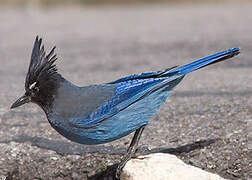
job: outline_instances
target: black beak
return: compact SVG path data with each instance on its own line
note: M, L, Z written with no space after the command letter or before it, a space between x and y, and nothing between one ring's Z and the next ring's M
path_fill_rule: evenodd
M17 100L17 101L12 104L11 109L18 107L22 105L31 101L31 100L30 96L24 95Z

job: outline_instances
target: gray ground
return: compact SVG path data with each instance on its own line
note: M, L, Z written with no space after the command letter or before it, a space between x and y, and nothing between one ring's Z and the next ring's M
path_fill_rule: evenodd
M0 179L5 176L9 179L98 179L104 177L111 177L115 166L129 144L132 134L126 137L104 146L85 146L69 142L50 127L42 110L32 103L14 110L9 110L11 103L24 92L24 80L34 39L37 34L42 36L47 49L57 44L58 64L60 71L66 78L79 85L85 85L110 81L129 74L161 69L188 62L194 59L228 48L240 46L242 53L234 59L202 69L187 76L168 99L157 115L152 120L144 132L141 143L156 151L159 147L164 147L163 152L169 152L178 155L185 162L230 179L247 179L252 178L252 153L249 149L248 136L249 123L252 119L252 72L252 4L206 5L172 5L125 7L79 7L48 9L38 9L34 8L16 9L0 8L0 98Z

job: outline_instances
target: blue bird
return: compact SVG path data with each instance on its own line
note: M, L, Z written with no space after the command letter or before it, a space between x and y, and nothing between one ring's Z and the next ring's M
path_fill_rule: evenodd
M35 103L41 107L45 113L49 122L54 129L66 138L78 143L85 144L100 144L110 142L125 136L134 131L135 133L127 152L118 167L116 175L118 178L122 168L125 164L134 154L137 148L137 145L144 128L148 123L150 119L157 111L169 95L171 90L181 81L186 74L206 66L231 58L239 53L240 48L234 48L222 51L202 58L182 66L169 68L164 70L150 72L131 75L108 83L80 87L73 84L60 75L57 70L55 62L57 58L54 52L55 46L47 55L42 44L42 39L37 36L33 48L29 67L25 82L25 94L14 103L10 108L15 108L29 102Z

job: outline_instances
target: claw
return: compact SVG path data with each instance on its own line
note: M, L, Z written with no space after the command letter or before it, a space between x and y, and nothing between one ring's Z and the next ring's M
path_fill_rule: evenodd
M135 154L137 150L138 143L140 139L142 133L145 127L145 125L143 126L136 130L136 131L134 135L130 145L127 151L127 152L120 163L119 164L117 168L116 173L115 175L116 179L120 179L120 175L123 168L129 160L133 157L135 157Z

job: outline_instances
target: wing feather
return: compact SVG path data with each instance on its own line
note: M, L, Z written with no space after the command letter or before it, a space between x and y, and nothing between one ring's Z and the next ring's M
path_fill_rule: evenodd
M99 107L93 112L85 117L79 118L72 118L70 121L71 125L72 125L79 128L88 128L93 127L97 125L101 122L115 115L126 108L145 97L159 89L170 84L170 89L174 88L173 81L175 80L183 78L183 76L175 77L162 77L158 78L140 79L133 79L119 82L116 91L115 96L114 96Z

